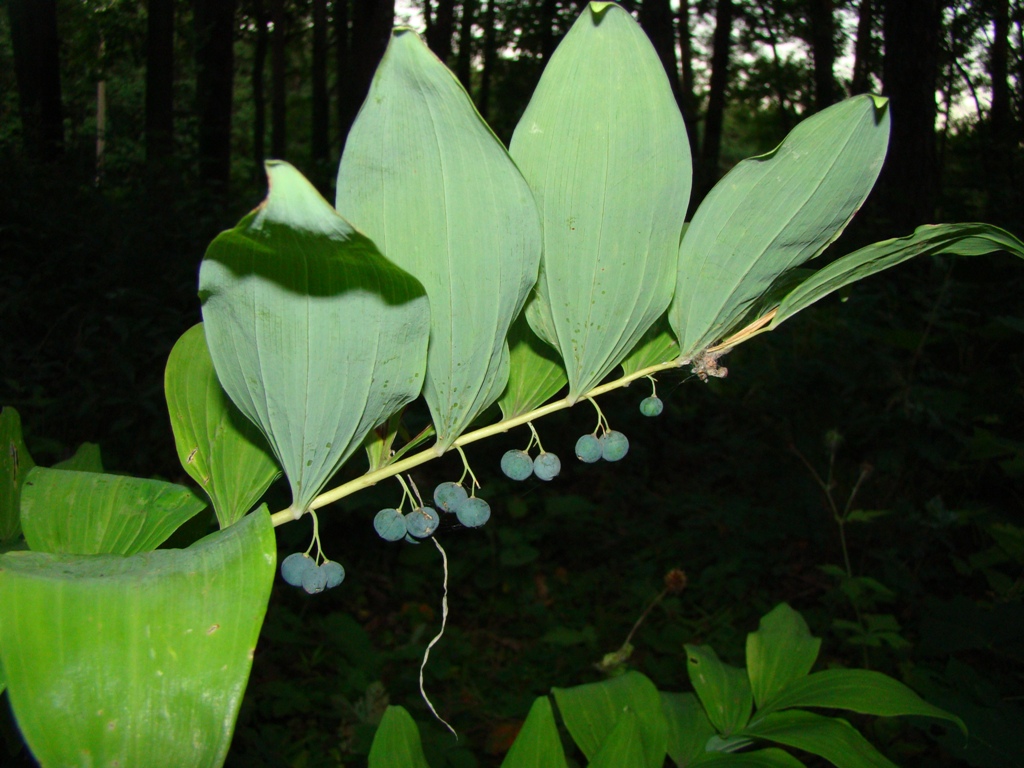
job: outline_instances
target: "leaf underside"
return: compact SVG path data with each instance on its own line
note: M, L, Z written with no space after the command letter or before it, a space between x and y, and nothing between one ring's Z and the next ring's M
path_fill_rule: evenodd
M506 151L477 112L462 85L411 30L395 30L365 102L350 132L339 169L336 208L376 242L386 256L422 282L430 299L430 338L424 394L435 426L438 452L447 448L481 412L501 395L508 379L509 361L506 336L537 277L541 245L540 219L530 189Z

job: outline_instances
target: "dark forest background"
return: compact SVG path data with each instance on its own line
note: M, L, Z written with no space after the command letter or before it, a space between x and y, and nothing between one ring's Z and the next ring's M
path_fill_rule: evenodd
M702 384L683 373L658 380L667 411L659 420L639 416L640 384L607 396L606 414L633 442L627 461L596 468L567 461L554 483L512 484L495 471L502 451L526 444L516 432L474 447L469 456L496 514L484 531L442 531L451 560L449 629L431 656L425 679L439 710L461 733L458 745L431 719L415 688L419 657L439 623L440 562L433 547L388 547L371 533L372 512L397 501L397 484L370 489L320 514L325 547L349 569L344 587L314 598L276 585L228 765L360 766L386 701L407 706L420 723L433 766L497 765L534 695L597 678L593 663L619 646L672 567L687 571L688 589L659 603L634 637L633 665L666 690L687 688L683 642L711 643L730 663L742 663L743 637L772 605L786 599L825 637L822 664L879 668L969 720L970 742L930 722L855 722L899 765L1024 766L1024 375L1024 266L1004 255L968 260L950 257L911 263L859 285L729 355L729 378ZM162 370L172 343L199 318L195 275L206 244L264 197L263 159L287 158L330 199L343 143L395 23L412 23L461 80L500 139L507 142L551 53L584 4L567 0L418 0L410 5L378 0L0 0L0 404L18 408L33 458L44 466L68 457L84 441L99 442L107 469L188 482L177 463L162 393ZM1024 235L1024 5L1020 0L640 0L627 3L658 49L689 130L696 180L693 205L738 159L772 149L799 120L849 95L872 91L891 97L893 139L879 185L834 252L910 232L919 223L983 220ZM576 409L538 422L547 448L570 457L576 436L592 429L592 414ZM0 720L0 764L31 764L8 717ZM459 462L446 457L419 470L420 488L459 477ZM278 529L282 555L306 547L310 530L302 523ZM288 502L274 489L267 500L276 509Z

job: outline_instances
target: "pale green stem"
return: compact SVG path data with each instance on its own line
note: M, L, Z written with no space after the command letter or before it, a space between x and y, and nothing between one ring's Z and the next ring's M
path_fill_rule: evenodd
M315 543L317 550L317 556L315 561L318 565L322 554L322 550L320 546L318 530L318 518L314 511L310 511L313 521L313 535L310 544L305 553L308 557Z
M404 510L405 501L408 499L412 508L416 508L416 501L411 492L404 478L399 473L396 478L403 490L403 496L400 503L396 508L400 511Z
M531 432L531 439L526 449L527 454L533 445L536 445L539 453L545 453L544 449L538 434L531 420L531 422L526 423Z
M597 412L598 420L598 424L593 433L595 436L600 429L603 435L611 431L607 420L597 402L589 396L585 397L593 406Z
M439 457L433 447L420 452L368 473L320 494L310 504L309 511L315 510L376 484L382 480L395 476ZM461 435L448 450L456 449L485 438L508 431L513 428L558 411L572 407L577 403L567 397L544 405L529 412ZM625 386L637 379L646 377L654 373L675 369L687 364L689 360L678 360L654 365L594 388L578 399L592 398ZM271 514L274 527L297 519L289 509Z
M475 496L475 490L481 487L469 464L468 460L461 446L455 446L463 462L464 468L463 476L460 478L459 482L460 486L465 477L467 473L471 479L471 496Z

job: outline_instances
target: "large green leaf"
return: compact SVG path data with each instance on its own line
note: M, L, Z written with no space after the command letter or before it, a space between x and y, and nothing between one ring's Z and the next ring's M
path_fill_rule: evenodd
M423 751L418 728L415 722L406 710L400 706L391 705L387 707L375 735L368 758L368 768L430 768Z
M532 194L516 166L476 110L462 86L412 30L395 29L369 93L349 135L339 169L336 208L376 242L388 258L420 279L431 301L430 342L424 392L435 426L439 451L447 448L486 407L502 395L508 376L507 332L537 278L541 244L540 222Z
M733 667L720 661L712 647L706 646L686 645L689 678L710 720L721 735L728 737L744 727L749 719L752 707L752 694L750 684L745 670Z
M200 287L206 338L219 380L237 407L261 428L290 482L293 497L291 513L298 518L342 463L358 448L367 432L416 396L422 387L430 314L425 292L417 280L384 258L369 239L352 228L291 165L281 162L267 162L270 191L262 206L213 241L200 268Z
M548 401L564 387L567 382L565 371L555 351L536 336L526 321L525 315L521 314L511 327L508 338L510 354L510 366L508 384L498 402L505 420L530 412Z
M658 768L662 766L666 751L668 726L662 707L660 695L651 681L636 671L627 673L605 681L568 688L552 688L559 711L567 729L588 760L594 760L626 710L632 712L636 717L647 766Z
M966 733L966 727L960 718L925 701L906 685L881 673L869 670L855 670L833 669L821 671L793 681L769 700L763 712L770 712L792 707L820 707L832 709L844 709L863 714L882 716L901 716L912 715L938 718L952 721Z
M183 550L160 550L128 557L117 555L72 556L33 552L12 552L0 556L0 655L8 679L10 700L19 727L34 755L44 768L123 766L166 768L220 766L227 753L273 581L276 545L269 514L265 507L229 528L212 535Z
M627 708L620 716L597 753L589 763L587 768L639 768L645 765L655 765L651 761L650 756L645 753L645 747L637 715ZM661 765L664 761L664 753L656 764Z
M870 192L884 160L889 130L887 100L865 95L851 98L818 113L799 124L773 152L740 162L714 187L701 204L680 243L677 284L668 316L685 358L696 358L709 346L737 328L781 274L820 254L843 230Z
M165 395L179 459L184 469L203 489L211 499L221 528L231 525L250 510L280 473L263 436L252 422L244 416L230 400L219 383L207 346L202 322L185 331L171 350L165 371Z
M668 732L667 751L669 756L679 768L686 768L692 764L701 756L706 754L705 749L708 739L715 734L715 730L699 700L693 693L671 693L661 692L661 697L663 709L668 723Z
M20 416L17 410L9 406L0 409L0 544L15 539L20 533L19 513L21 488L28 473L35 465L23 440Z
M23 531L30 549L40 552L83 555L106 554L130 555L155 549L183 524L207 506L206 502L189 488L157 480L118 475L36 467L31 471L22 489L21 516Z
M967 256L982 255L1002 250L1024 259L1024 242L998 227L982 223L925 225L917 228L912 235L887 240L872 244L840 258L806 278L782 300L768 329L773 329L797 313L829 294L852 283L920 255L954 254Z
M805 751L826 759L838 768L896 768L895 764L888 760L845 720L825 717L799 710L771 713L758 720L743 731L742 735L774 742Z
M500 768L567 768L567 763L556 724L550 700L547 696L541 696L535 700L523 725L513 744L502 763Z
M575 401L605 377L636 345L645 331L666 309L672 293L678 245L690 191L691 167L687 135L662 63L645 33L626 11L611 3L591 2L553 54L511 141L510 151L529 182L541 212L544 228L544 250L538 287L528 307L528 320L537 334L560 351L568 375L570 400Z
M760 620L758 631L748 634L746 646L746 660L748 674L755 702L760 709L790 683L808 675L817 658L821 643L821 639L812 636L806 622L801 615L783 602L777 606Z

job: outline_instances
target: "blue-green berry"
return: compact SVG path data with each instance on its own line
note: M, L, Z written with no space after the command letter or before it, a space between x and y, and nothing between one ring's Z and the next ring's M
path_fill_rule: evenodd
M328 574L318 567L304 573L301 584L303 589L310 594L317 594L327 588L328 580Z
M320 570L327 576L326 588L330 589L338 586L345 579L345 569L341 564L335 561L327 561L320 565Z
M524 480L530 476L534 469L534 463L530 456L524 451L520 450L509 450L503 456L501 460L501 469L504 474L511 479L519 481Z
M316 563L309 556L304 553L293 553L285 558L281 564L281 575L285 582L293 586L302 586L303 582L303 578L306 573L317 570Z
M594 463L600 460L602 453L601 444L597 437L592 434L587 434L580 437L577 442L575 448L576 455L579 460L586 463Z
M373 522L374 528L378 535L386 541L398 541L405 537L407 530L407 526L406 519L398 509L390 508L386 509L381 509L376 515Z
M558 456L552 453L545 452L538 455L533 464L533 472L538 479L545 481L550 481L560 473L561 464Z
M600 439L602 450L602 458L607 461L613 462L621 459L627 454L629 447L629 442L625 435L620 432L614 431L607 431Z
M639 407L640 411L644 416L651 417L656 417L662 413L664 405L660 398L653 395L642 400Z
M405 517L408 533L412 536L418 538L424 538L428 537L435 532L440 522L440 518L438 512L431 507L422 507L411 510Z
M469 498L456 509L456 514L458 519L461 524L467 527L478 527L483 525L489 520L491 513L489 504L485 500L474 497Z
M467 500L468 494L461 484L453 482L445 482L437 486L434 491L433 498L437 507L445 512L454 513L458 507Z

